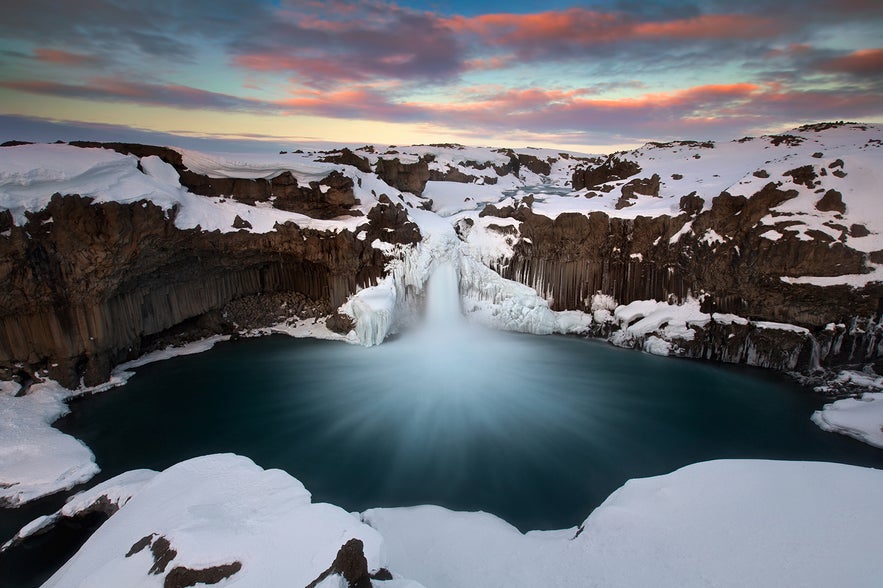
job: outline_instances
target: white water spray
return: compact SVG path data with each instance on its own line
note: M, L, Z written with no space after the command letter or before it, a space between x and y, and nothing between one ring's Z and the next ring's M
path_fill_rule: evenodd
M419 328L432 331L449 333L453 330L462 330L464 321L461 312L459 288L459 277L457 267L453 261L447 260L439 263L429 278L426 289L426 308L423 323Z

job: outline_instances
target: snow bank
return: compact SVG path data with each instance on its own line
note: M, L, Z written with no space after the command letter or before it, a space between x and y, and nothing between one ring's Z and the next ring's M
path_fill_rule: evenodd
M659 355L671 355L675 342L693 340L695 333L692 327L703 327L710 322L711 316L700 309L700 300L689 298L681 304L675 304L653 300L638 300L626 305L617 306L608 319L620 326L620 330L613 332L609 339L612 344L622 347L633 347L637 344L647 352Z
M53 382L33 384L26 396L15 397L18 386L7 383L0 394L0 503L7 503L15 506L58 491L68 489L93 477L99 470L92 452L82 442L51 427L51 423L69 411L65 402L71 395L70 391Z
M157 472L145 469L139 469L126 472L69 498L63 507L53 514L40 517L24 527L9 541L0 548L0 552L26 538L51 527L61 518L69 518L90 510L98 503L104 503L103 508L119 509L127 503L144 485L155 477Z
M368 510L363 518L383 534L391 568L428 586L462 587L473 586L693 587L794 586L876 586L883 575L883 562L876 553L883 507L875 490L883 485L883 471L829 463L726 460L694 464L664 476L629 481L597 508L579 529L524 534L489 514L453 512L437 507L422 507Z
M44 586L162 586L164 578L177 566L197 570L238 563L242 566L231 577L230 582L240 586L307 586L329 568L341 546L353 537L362 540L369 570L375 571L385 565L380 534L362 523L359 518L333 505L311 502L311 495L300 482L280 470L264 470L246 458L227 454L200 457L177 464L153 476L144 476L141 487ZM159 567L150 548L134 549L145 536L151 543L163 538L169 543L169 562L153 575L150 570ZM117 484L118 478L105 484Z
M811 418L819 427L826 431L839 433L850 436L873 446L883 449L883 392L866 392L858 398L850 398L842 399L826 405L820 410L814 412ZM879 377L873 382L862 383L880 389Z
M512 586L658 587L827 586L873 587L883 574L883 562L876 552L883 507L875 490L883 484L883 471L831 463L752 460L722 460L694 464L663 476L631 480L608 497L578 528L523 533L499 518L483 512L457 512L434 506L371 509L358 516L328 504L315 504L300 482L280 470L263 470L245 457L223 454L190 459L159 473L143 470L126 473L78 495L60 511L70 513L85 509L102 495L117 501L121 507L44 586L160 586L174 567L198 570L239 563L229 582L241 586L307 586L329 568L340 547L353 537L362 541L370 572L388 568L396 579L373 582L379 586ZM167 540L167 564L160 567L150 548L135 549ZM333 577L320 586L338 586L341 579ZM40 519L27 528L40 527Z

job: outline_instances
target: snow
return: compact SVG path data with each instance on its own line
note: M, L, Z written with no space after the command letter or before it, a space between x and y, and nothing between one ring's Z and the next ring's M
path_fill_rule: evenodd
M126 472L69 498L63 507L51 515L39 517L24 527L9 541L0 548L0 553L15 543L51 527L62 517L73 517L88 510L99 501L106 501L108 506L113 505L121 509L143 486L158 474L154 470L140 469Z
M333 505L312 503L309 493L298 480L279 470L263 470L245 457L222 453L188 460L159 473L143 470L124 474L77 496L61 510L72 513L86 508L100 496L108 496L122 506L44 586L163 586L164 575L176 565L197 569L237 562L243 565L228 581L239 586L306 586L329 567L341 545L351 538L362 539L370 571L389 568L396 580L374 583L385 586L539 586L632 587L850 586L859 588L875 586L883 573L883 562L876 553L883 508L874 489L883 485L882 470L830 463L753 460L720 460L693 464L666 475L629 481L606 499L578 528L523 533L499 518L483 512L458 512L431 505L372 509L352 515ZM153 558L148 548L126 557L134 543L147 537L165 537L176 552L164 573L150 574ZM338 586L337 579L319 585Z
M13 505L19 505L48 494L67 489L90 479L99 471L93 454L84 443L51 427L51 423L69 411L65 401L71 393L54 382L33 384L25 396L17 397L12 396L14 387L6 385L0 395L0 501Z
M662 328L669 328L668 335L673 338L692 339L692 331L687 325L705 326L710 320L710 315L701 311L699 299L689 298L681 305L651 300L639 300L626 305L617 306L613 314L614 319L619 322L623 329L629 336L634 338L643 337Z
M680 238L685 235L692 232L692 227L693 221L688 221L674 234L669 238L669 244L672 245L679 242Z
M850 436L873 446L883 449L883 392L866 392L858 398L846 398L825 405L822 410L815 411L812 416L812 421L825 431L841 433ZM883 388L880 378L876 378L869 382L857 382L879 389Z
M863 287L872 282L878 282L883 281L883 265L871 265L871 272L860 274L849 274L837 276L812 276L790 277L784 276L780 278L781 281L790 284L809 284L824 287L838 285L846 285L856 288Z
M765 329L787 331L809 336L810 334L808 329L791 324L767 321L753 321L752 324L758 328Z
M251 232L262 233L272 231L277 223L293 222L302 227L323 230L354 229L365 221L359 217L348 217L334 221L316 220L304 215L270 208L252 206L222 198L211 198L192 194L181 186L175 169L153 155L140 159L143 172L138 169L139 158L100 148L81 148L60 144L33 144L4 149L0 164L0 209L6 208L10 210L17 225L23 225L28 221L24 213L41 210L46 207L54 193L77 194L94 199L96 203L111 202L131 203L149 200L167 212L176 206L175 226L181 229L201 228L206 231L232 232L234 219L239 216L252 224ZM205 156L214 166L216 174L235 174L249 168L241 161L228 162L222 159ZM315 164L305 165L300 176L313 178L320 168ZM285 170L274 165L270 168L261 167L262 173L277 175Z
M712 229L708 229L699 241L708 245L712 245L725 242L725 238L720 235Z
M201 353L210 350L217 343L229 340L231 336L225 335L216 335L196 341L177 346L169 346L163 349L147 353L134 360L120 364L114 371L119 373L159 361L163 361L175 357L183 356Z
M487 203L497 203L503 196L502 191L511 185L512 179L509 183L499 182L493 185L483 185L467 183L428 181L422 195L432 200L432 210L443 216L448 216L466 210L474 210Z
M363 518L383 535L391 569L428 586L560 586L609 587L656 586L660 587L825 586L877 587L883 568L876 548L883 512L876 489L883 485L883 471L829 463L726 460L694 464L663 476L628 481L588 517L577 536L577 529L522 534L508 524L488 514L455 512L432 506L368 510Z
M162 586L165 574L178 565L197 570L240 561L241 569L228 580L238 586L307 586L330 566L340 547L353 537L362 540L369 569L375 571L385 565L381 535L361 522L358 517L330 504L312 503L310 494L299 481L279 469L264 470L245 457L228 454L220 454L195 458L178 464L150 477L145 475L141 487L133 495L44 586ZM135 543L153 533L154 538L165 537L176 552L164 573L154 575L147 572L155 562L149 548L125 557ZM116 484L117 478L105 484Z

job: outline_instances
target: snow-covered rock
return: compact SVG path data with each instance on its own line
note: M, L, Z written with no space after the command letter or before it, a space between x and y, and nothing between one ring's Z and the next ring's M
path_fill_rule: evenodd
M155 474L141 476L136 491L125 475L108 482L89 496L122 484L132 492L128 500L44 586L160 586L173 584L188 575L207 584L226 578L237 586L306 586L319 579L330 568L342 546L354 539L360 540L369 573L379 571L385 564L381 534L361 522L359 517L330 504L312 503L310 493L295 479L280 470L264 470L246 458L229 454L193 458ZM332 576L321 585L337 585ZM83 496L73 499L78 504L83 502Z
M383 534L391 568L428 586L596 586L605 588L642 586L677 587L877 586L883 571L883 564L875 551L883 512L877 490L883 486L883 471L829 463L726 460L695 464L664 476L631 480L613 494L576 529L523 533L489 514L454 512L431 506L369 510L362 517Z
M92 452L84 443L51 427L51 423L68 412L66 401L72 393L53 382L32 385L27 395L17 397L18 384L4 383L0 395L0 502L15 506L57 491L68 489L93 477L99 470Z
M598 586L723 587L760 586L877 586L883 565L875 550L883 512L876 489L883 485L883 471L831 463L730 460L697 463L663 476L628 481L576 528L522 533L502 520L483 512L457 512L434 506L371 509L358 516L327 504L311 504L309 492L295 479L278 470L263 470L246 458L227 454L195 458L160 472L126 473L74 498L63 510L83 509L104 494L120 495L120 508L44 586L161 586L188 572L211 574L238 586L345 586L332 564L353 540L360 541L368 574L387 569L386 580L372 580L376 586Z
M876 447L883 449L883 392L867 392L856 398L844 398L824 406L822 410L815 411L811 418L819 427L826 431L841 433L855 438ZM863 385L880 389L879 378L875 378L873 382L867 382Z

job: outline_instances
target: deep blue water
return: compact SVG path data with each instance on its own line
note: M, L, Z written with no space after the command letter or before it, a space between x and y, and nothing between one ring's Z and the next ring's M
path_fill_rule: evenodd
M663 474L693 462L724 458L751 458L832 461L883 468L883 452L853 440L819 430L808 417L825 402L780 374L695 361L658 357L577 338L496 333L459 328L396 339L371 349L335 342L274 336L218 344L212 351L143 366L126 386L71 402L73 412L55 425L91 446L102 472L92 483L134 468L162 469L187 458L217 452L236 452L267 468L281 468L302 481L317 501L331 502L349 510L430 503L460 510L486 510L525 530L578 526L598 504L629 478ZM3 541L24 521L57 507L58 498L6 517Z
M441 346L405 338L369 349L336 342L292 339L280 336L220 344L210 353L144 366L126 387L75 402L72 414L58 423L59 428L85 441L94 451L105 476L140 467L161 469L192 456L228 451L246 455L265 468L281 468L300 479L317 499L358 511L369 507L431 503L464 510L486 510L524 529L564 528L581 523L591 510L629 478L663 474L693 462L723 458L807 459L883 466L883 452L817 428L808 417L822 402L780 375L649 355L576 338L474 333L466 340L441 339Z

